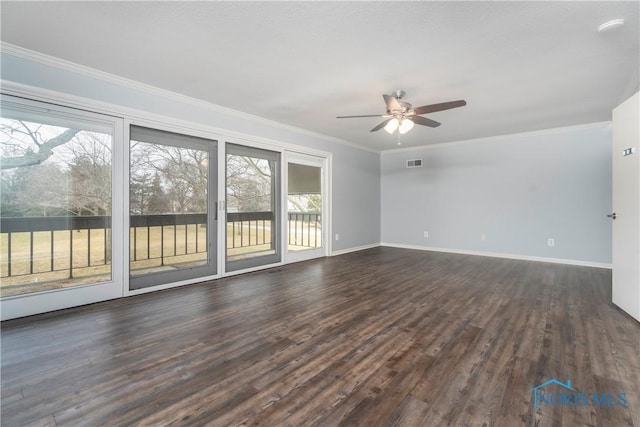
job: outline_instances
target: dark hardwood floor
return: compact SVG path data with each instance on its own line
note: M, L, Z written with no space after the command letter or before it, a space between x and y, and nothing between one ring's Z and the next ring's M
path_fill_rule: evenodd
M2 368L1 422L3 426L52 425L79 426L173 425L360 426L391 425L418 426L640 426L640 324L611 305L611 272L604 269L386 248L368 250L215 281L6 322L1 324ZM617 393L625 393L627 406L611 406L591 401L589 406L543 404L534 409L532 389L552 378L567 381L580 393L613 393L611 403L621 403ZM567 391L554 384L547 389L548 393Z

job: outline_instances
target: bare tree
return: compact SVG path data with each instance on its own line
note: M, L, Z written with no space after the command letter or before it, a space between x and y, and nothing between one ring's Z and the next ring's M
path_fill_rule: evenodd
M322 208L322 198L320 194L297 194L295 195L288 195L288 202L295 207L298 212L321 212Z
M54 149L70 141L74 138L79 131L78 129L67 129L55 136L50 137L42 135L41 130L42 126L33 127L22 121L16 120L3 119L0 125L0 132L6 136L7 141L2 142L2 147L0 169L10 169L35 165L40 164L51 157L54 153ZM15 143L21 140L21 144Z
M70 181L68 209L76 215L102 215L109 214L111 210L111 138L107 135L83 131L77 135L75 142L66 147L70 156L68 176Z
M58 127L3 118L0 122L0 149L2 168L3 198L3 213L9 210L16 216L30 215L43 216L70 213L77 215L103 215L110 212L111 200L111 136L95 132L72 129L62 130Z
M148 195L147 204L148 213L153 214L160 214L168 211L167 207L171 205L167 195L162 187L160 175L158 172L156 172L150 186Z
M149 210L155 213L167 212L186 213L207 212L207 189L208 153L203 150L192 149L140 142L133 142L131 150L131 171L132 181L136 181L136 188L145 188L146 200Z
M272 172L274 165L266 159L260 159L237 155L228 155L226 164L227 168L227 195L229 202L229 207L234 208L241 212L270 211L272 208Z

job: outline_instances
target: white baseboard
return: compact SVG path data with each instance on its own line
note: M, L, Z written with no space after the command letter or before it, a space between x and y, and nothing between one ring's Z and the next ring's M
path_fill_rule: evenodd
M507 254L488 252L474 251L453 249L400 244L383 242L379 245L382 246L429 251L440 252L469 255L482 256L520 260L552 263L601 268L612 269L612 264L608 263L601 263L584 261L563 259L540 257L529 256L513 254Z
M363 250L369 249L381 246L381 244L379 243L375 243L373 244L365 245L361 246L338 250L331 253L331 256L335 256Z

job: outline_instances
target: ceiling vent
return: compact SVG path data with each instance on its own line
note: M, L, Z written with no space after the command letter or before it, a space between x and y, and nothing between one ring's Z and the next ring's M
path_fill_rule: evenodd
M423 160L421 159L415 159L411 160L407 160L406 163L406 167L409 168L413 168L422 167L423 165Z

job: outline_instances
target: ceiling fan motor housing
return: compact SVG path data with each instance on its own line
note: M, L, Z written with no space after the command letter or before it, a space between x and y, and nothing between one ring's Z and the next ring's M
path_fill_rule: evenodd
M398 102L402 109L387 110L387 114L394 116L403 116L408 114L406 113L410 113L413 105L407 102Z

